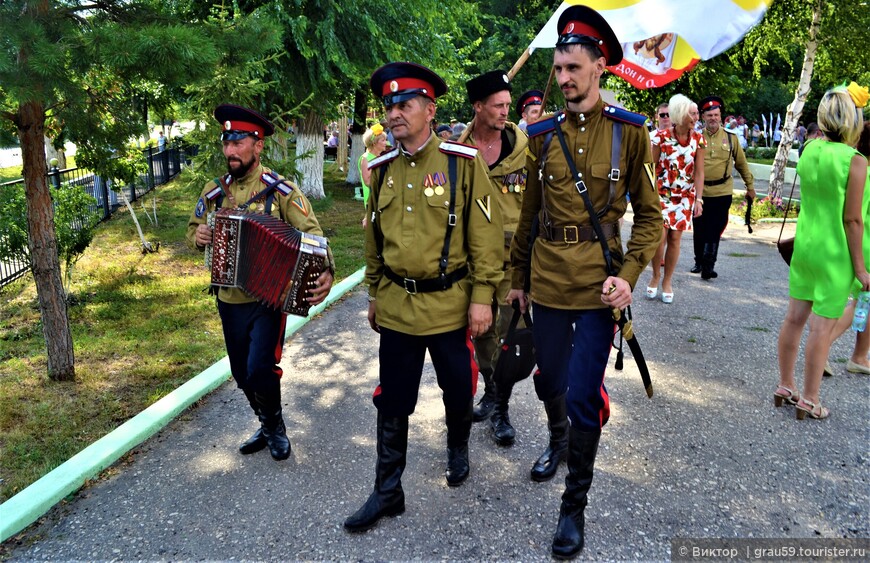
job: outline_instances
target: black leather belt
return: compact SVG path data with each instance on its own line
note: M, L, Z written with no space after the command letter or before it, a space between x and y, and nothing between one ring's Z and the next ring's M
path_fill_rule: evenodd
M707 186L714 186L721 185L728 181L729 177L726 177L719 180L711 181L706 181L705 179L704 185Z
M454 283L464 278L468 275L468 267L464 266L450 273L436 278L424 279L418 279L406 278L397 274L384 264L384 275L391 281L403 287L409 294L426 293L446 290L451 287Z
M548 240L570 244L574 244L583 241L592 241L597 240L593 227L591 226L567 225L569 226L555 226L545 227L542 231ZM618 223L602 223L601 228L606 240L614 238L618 235L619 229Z

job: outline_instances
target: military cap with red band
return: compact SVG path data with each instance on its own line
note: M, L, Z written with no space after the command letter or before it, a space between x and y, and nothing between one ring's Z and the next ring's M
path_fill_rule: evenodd
M252 136L262 140L264 137L271 136L274 132L274 127L270 121L260 114L247 108L230 104L224 104L217 107L214 112L214 117L222 126L221 141L239 140L248 136Z
M560 35L555 46L577 44L583 44L598 47L606 60L607 66L615 65L622 61L623 55L622 46L607 21L596 11L586 6L570 6L560 15L557 26Z
M721 97L715 96L709 96L701 100L699 108L702 113L708 111L716 109L723 109L725 105Z
M421 95L434 100L447 92L447 85L438 75L426 67L414 63L400 62L386 64L375 71L372 75L370 81L370 87L376 96L382 97L384 105L389 106L412 98Z
M522 94L519 99L516 108L517 114L521 116L527 107L531 105L542 105L544 92L537 90L531 90Z

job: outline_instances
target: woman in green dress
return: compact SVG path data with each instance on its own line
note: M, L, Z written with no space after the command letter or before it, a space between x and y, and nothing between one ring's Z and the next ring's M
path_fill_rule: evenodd
M383 128L380 124L375 124L363 134L363 140L366 150L360 157L357 164L362 184L361 188L362 192L362 199L366 208L370 192L370 182L371 174L368 167L368 163L382 154L386 147L387 136ZM363 229L367 224L367 217L364 216L362 222Z
M870 187L867 172L867 160L855 149L863 124L862 108L867 103L867 89L853 84L848 88L838 87L826 92L819 105L817 122L827 138L814 140L806 146L797 167L801 182L801 205L789 278L789 307L779 335L778 346L780 381L774 395L775 405L795 404L797 418L824 419L830 411L822 406L819 398L822 375L838 320L843 314L851 293L870 290L870 275L867 268L870 243L864 229L864 219L870 209ZM797 393L794 372L801 335L808 321L810 329L806 345L803 394Z

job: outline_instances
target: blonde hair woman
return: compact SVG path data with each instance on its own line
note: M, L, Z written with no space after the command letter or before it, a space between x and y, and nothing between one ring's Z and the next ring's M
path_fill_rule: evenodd
M379 156L385 150L386 146L387 137L383 127L379 124L375 124L363 134L363 140L366 150L360 157L357 164L362 184L361 186L363 203L365 208L369 197L370 191L371 172L368 167L368 163ZM364 229L367 224L367 217L364 216L362 223Z
M779 384L774 394L775 407L786 403L796 405L796 418L822 419L829 416L829 410L820 404L820 389L822 376L838 320L843 314L851 292L870 290L867 253L870 249L870 238L864 227L864 219L870 211L870 183L867 159L855 149L863 124L862 108L867 104L868 91L853 82L849 87L838 87L828 91L819 104L817 121L825 137L807 143L798 163L797 172L801 179L801 205L789 278L789 306L778 338ZM808 321L810 329L806 343L803 394L798 394L794 372L801 335Z

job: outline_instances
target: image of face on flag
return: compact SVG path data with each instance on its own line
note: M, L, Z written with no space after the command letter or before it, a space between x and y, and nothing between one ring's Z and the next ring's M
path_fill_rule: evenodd
M605 18L623 47L623 61L606 68L639 89L660 87L678 78L702 60L710 59L737 43L755 25L761 21L772 0L570 0L562 3L532 42L529 50L554 47L558 35L557 26L559 17L564 10L573 5L584 5L595 10ZM709 22L728 22L727 25L710 26Z

